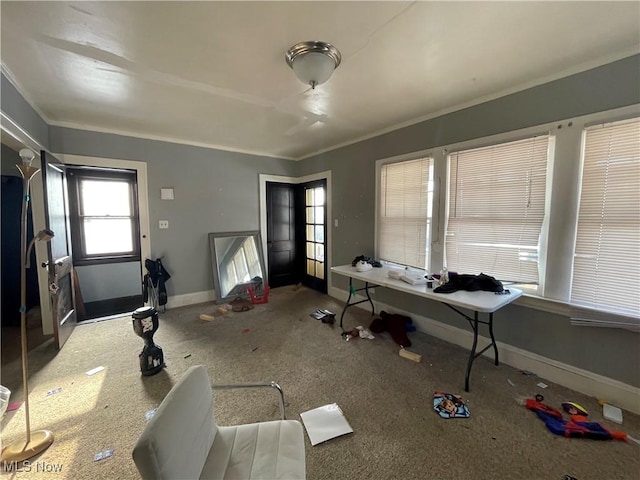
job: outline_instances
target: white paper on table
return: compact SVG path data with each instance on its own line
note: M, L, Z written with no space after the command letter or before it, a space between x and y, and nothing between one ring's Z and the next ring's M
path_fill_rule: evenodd
M300 414L310 440L313 446L331 439L353 432L353 430L347 421L340 407L335 403L333 403L304 412Z

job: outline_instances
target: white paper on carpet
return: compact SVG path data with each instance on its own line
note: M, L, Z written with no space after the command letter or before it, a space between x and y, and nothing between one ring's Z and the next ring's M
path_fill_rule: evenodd
M347 421L340 407L335 403L333 403L304 412L300 414L310 440L313 446L331 439L353 432L353 430Z

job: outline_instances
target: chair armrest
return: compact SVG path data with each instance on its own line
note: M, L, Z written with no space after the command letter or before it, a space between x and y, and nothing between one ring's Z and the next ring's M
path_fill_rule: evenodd
M281 420L286 420L284 400L284 394L282 389L277 382L273 381L267 383L254 383L232 384L215 384L211 385L212 390L232 389L255 388L267 387L276 389L279 393L279 402L280 406Z

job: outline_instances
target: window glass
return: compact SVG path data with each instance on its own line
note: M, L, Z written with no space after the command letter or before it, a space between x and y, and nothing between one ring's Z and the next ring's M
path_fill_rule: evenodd
M133 251L132 232L132 227L130 219L108 218L86 218L83 223L84 233L85 248L88 255L128 252Z
M140 246L136 191L136 174L129 171L112 171L77 168L68 170L72 250L75 264L84 265L118 261L140 260Z
M640 295L638 291L640 278L640 118L590 127L585 131L580 199L572 279L571 302L575 304L607 310L636 317L640 315Z
M131 203L129 182L123 181L81 180L80 184L81 188L81 214L85 216L130 216L131 212Z
M431 158L419 159L382 165L381 172L377 233L378 255L382 260L428 269L429 261L429 227L431 220L431 209L433 193L433 167Z
M539 283L538 266L539 240L545 213L546 177L550 136L539 136L521 140L452 153L449 157L449 184L448 209L445 244L445 261L449 270L465 274L475 274L484 273L500 280L535 284Z

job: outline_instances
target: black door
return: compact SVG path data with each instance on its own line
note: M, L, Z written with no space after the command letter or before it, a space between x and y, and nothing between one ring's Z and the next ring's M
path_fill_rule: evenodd
M301 274L301 282L306 286L325 293L327 292L327 268L326 261L327 253L326 236L327 232L326 193L326 180L319 180L299 185L296 197L296 217L299 258L299 266Z
M295 211L295 185L267 182L266 187L267 223L267 250L269 277L269 285L274 288L299 283L299 277L296 273Z

